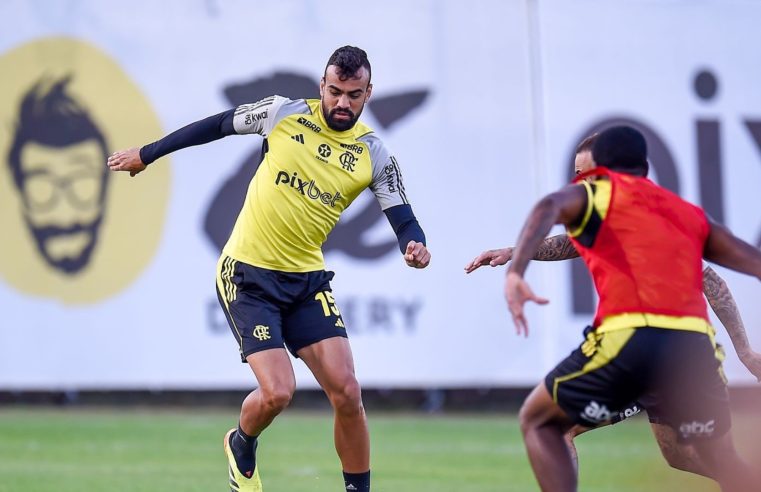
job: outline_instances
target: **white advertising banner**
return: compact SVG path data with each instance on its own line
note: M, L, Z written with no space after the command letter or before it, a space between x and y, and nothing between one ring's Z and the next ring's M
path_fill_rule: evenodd
M347 325L360 381L366 387L456 387L532 385L577 344L595 300L571 264L533 264L528 275L537 292L552 298L548 307L529 307L530 337L516 337L502 297L503 269L483 269L466 276L462 267L481 250L513 244L526 214L537 198L567 181L574 145L586 134L611 121L629 121L648 133L657 180L699 204L750 242L761 239L761 217L755 196L761 180L761 95L752 89L761 82L755 23L761 19L761 8L750 2L616 2L616 9L602 1L564 1L390 2L362 5L362 17L337 15L348 3L309 1L275 2L24 2L3 2L0 17L14 22L0 33L0 322L0 389L185 388L239 388L253 385L251 370L239 361L238 350L215 296L215 265L262 152L260 137L234 136L163 157L136 178L105 171L105 156L114 150L146 144L190 122L266 96L314 97L328 57L336 47L351 43L366 50L372 63L374 91L362 117L396 154L412 206L426 235L433 258L429 268L415 271L404 264L393 233L371 193L363 193L346 212L324 247L327 267L337 273L332 285ZM751 345L761 346L759 282L719 270L725 276L745 317ZM726 371L734 384L752 381L730 349ZM300 361L293 361L300 388L317 385Z

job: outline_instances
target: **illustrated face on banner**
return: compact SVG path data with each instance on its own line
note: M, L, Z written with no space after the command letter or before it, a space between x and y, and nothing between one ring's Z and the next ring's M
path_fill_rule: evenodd
M69 80L65 78L50 85L42 81L34 85L25 96L20 107L15 135L8 159L17 189L21 195L24 219L34 239L39 253L49 265L68 275L78 274L88 263L95 248L103 216L109 176L104 165L108 152L104 136L84 108L65 91Z
M138 180L108 172L106 162L110 150L129 147L154 140L164 133L145 97L114 61L90 44L72 38L43 38L16 47L0 56L0 125L11 130L0 134L0 221L3 237L3 253L0 257L0 277L17 291L70 303L94 303L112 296L132 283L153 258L161 236L168 197L170 170L165 159Z

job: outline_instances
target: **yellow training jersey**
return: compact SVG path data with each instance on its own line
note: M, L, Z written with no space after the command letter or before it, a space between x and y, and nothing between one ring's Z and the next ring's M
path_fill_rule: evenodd
M233 126L237 134L260 134L266 138L264 158L249 185L244 203L223 253L235 259L258 267L289 272L305 272L325 269L321 247L341 214L365 188L371 188L383 209L408 203L397 162L391 153L370 128L359 122L351 129L341 132L329 129L322 114L320 100L292 100L279 96L272 96L255 103L240 106L235 111Z

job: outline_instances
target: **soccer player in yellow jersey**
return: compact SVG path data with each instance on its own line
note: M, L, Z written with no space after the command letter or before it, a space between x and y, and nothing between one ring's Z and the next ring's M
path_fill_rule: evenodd
M320 82L320 100L291 100L276 95L197 121L151 144L114 153L107 161L111 170L139 174L154 160L178 149L203 144L232 134L258 134L265 137L264 159L249 184L247 196L218 264L217 295L240 348L241 359L252 368L259 386L243 402L238 426L225 436L224 444L230 467L230 487L236 491L262 491L256 459L258 436L289 403L295 389L295 376L286 349L305 362L329 398L335 413L334 440L344 473L345 491L370 491L369 434L346 329L329 284L334 272L326 272L321 247L342 212L368 186L374 193L397 236L405 262L412 268L425 268L431 259L422 231L410 207L396 159L372 129L357 120L372 92L371 67L364 50L346 45L331 55Z

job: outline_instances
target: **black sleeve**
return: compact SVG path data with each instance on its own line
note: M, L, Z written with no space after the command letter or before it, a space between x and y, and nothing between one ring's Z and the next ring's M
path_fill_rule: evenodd
M203 144L234 134L233 119L235 108L192 123L150 144L143 146L140 150L140 157L144 164L149 164L161 157L180 149Z
M426 244L425 234L416 219L409 204L403 204L387 208L384 212L397 237L400 249L403 254L406 250L407 244L412 240Z

